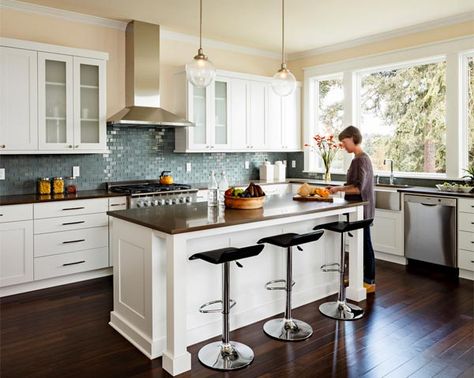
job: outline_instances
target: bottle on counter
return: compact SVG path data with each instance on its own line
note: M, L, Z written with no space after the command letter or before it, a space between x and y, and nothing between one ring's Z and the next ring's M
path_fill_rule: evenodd
M38 193L41 195L51 194L51 183L50 178L46 177L38 179Z
M56 194L60 194L64 193L65 189L65 185L64 180L62 177L54 177L53 180L53 193Z
M69 194L74 194L77 192L77 188L76 181L74 176L70 176L72 177L66 177L65 180L66 193Z
M216 172L212 171L211 172L208 185L208 206L214 207L213 206L218 206L218 185L216 180L215 173Z
M224 206L225 202L225 191L229 188L229 184L224 171L223 171L221 175L221 176L218 187L218 193L219 199L218 197L219 202L219 206Z

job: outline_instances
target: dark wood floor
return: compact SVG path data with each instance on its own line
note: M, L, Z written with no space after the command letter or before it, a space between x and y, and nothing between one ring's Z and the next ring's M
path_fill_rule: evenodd
M255 362L247 369L225 374L211 371L201 366L196 358L197 351L204 343L190 347L193 370L184 377L226 376L231 377L410 377L474 377L473 283L465 280L457 282L405 272L405 267L378 261L377 293L362 304L368 311L364 319L354 322L338 322L325 318L318 312L317 307L322 301L304 306L294 311L294 316L310 323L314 329L314 335L307 341L295 343L283 343L269 339L262 332L263 321L231 333L232 338L250 345L256 353ZM161 359L150 361L107 324L112 306L112 286L110 277L3 298L0 303L1 337L0 374L2 378L36 377L169 377L161 368Z

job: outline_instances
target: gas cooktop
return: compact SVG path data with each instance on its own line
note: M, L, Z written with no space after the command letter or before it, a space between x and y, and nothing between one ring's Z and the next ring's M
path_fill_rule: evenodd
M177 184L165 185L157 183L140 183L138 184L131 184L112 186L109 187L108 190L114 192L121 193L129 195L142 194L159 193L163 192L180 191L192 189L190 185L181 184Z

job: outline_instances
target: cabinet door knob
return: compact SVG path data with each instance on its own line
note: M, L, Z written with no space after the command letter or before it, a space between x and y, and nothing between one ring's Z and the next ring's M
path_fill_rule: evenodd
M79 145L75 145L74 148L79 148Z
M4 144L0 145L1 148L5 148L6 146L7 145Z
M73 148L73 146L72 145L68 145L68 148Z
M215 147L214 146L210 146L211 149Z

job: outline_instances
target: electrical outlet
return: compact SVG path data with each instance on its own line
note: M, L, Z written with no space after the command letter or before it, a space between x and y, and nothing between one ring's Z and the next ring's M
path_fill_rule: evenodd
M0 180L5 180L5 168L0 168Z
M250 166L249 161L245 161L245 169L249 169Z
M80 167L78 166L73 166L73 171L72 176L75 177L79 177L80 175Z
M192 163L186 163L186 172L191 172L192 169L191 164Z
M287 166L287 160L283 160L283 165Z
M292 160L291 163L292 168L296 168L296 161L294 160Z

